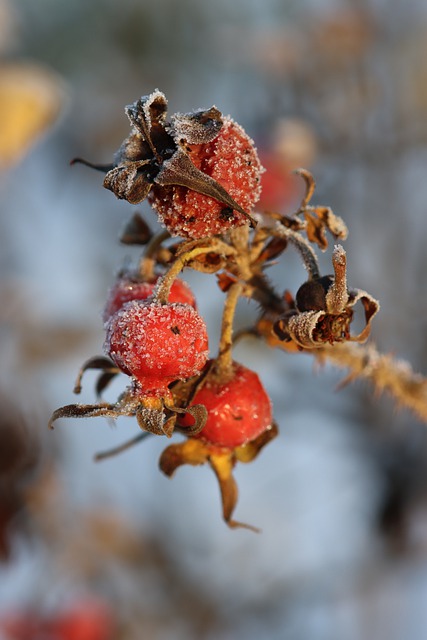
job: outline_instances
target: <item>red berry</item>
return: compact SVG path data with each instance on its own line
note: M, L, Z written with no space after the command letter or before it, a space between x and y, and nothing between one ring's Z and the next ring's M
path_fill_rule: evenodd
M210 143L186 145L186 150L195 166L218 182L247 213L251 211L258 200L261 192L260 179L262 168L253 142L241 127L229 117L224 117L222 126L218 134ZM247 223L247 218L241 213L230 208L213 198L179 185L162 186L154 184L148 196L149 201L158 214L161 221L172 235L178 235L191 238L200 238L223 233L230 229Z
M108 607L101 602L93 601L89 601L76 604L68 610L63 612L49 624L51 635L47 636L60 640L112 640L115 635L115 625L112 613Z
M290 166L283 162L279 156L272 154L261 154L262 162L266 170L262 175L261 180L262 194L258 205L260 210L265 211L281 211L290 206L292 202L297 196L297 182L295 178L292 174Z
M239 363L234 363L234 374L232 378L224 383L212 377L205 384L195 395L191 404L203 404L208 411L207 421L201 432L196 436L213 445L231 448L243 445L260 435L272 424L272 410L270 398L261 383L257 374ZM181 423L185 427L192 423L192 418L187 414Z
M127 302L133 300L144 300L151 296L158 281L161 276L157 276L152 282L144 282L131 275L126 275L117 281L110 290L108 296L106 305L104 309L103 316L104 322L107 322L113 314L117 311ZM170 290L169 299L169 303L178 303L188 304L195 308L197 307L195 298L189 286L183 280L175 279Z
M150 299L143 301L131 301L126 303L111 318L107 326L107 334L104 347L106 352L123 372L135 378L140 384L144 393L148 395L161 396L168 394L167 386L174 380L187 378L200 373L208 358L208 337L205 322L195 309L187 304L176 303L161 305Z

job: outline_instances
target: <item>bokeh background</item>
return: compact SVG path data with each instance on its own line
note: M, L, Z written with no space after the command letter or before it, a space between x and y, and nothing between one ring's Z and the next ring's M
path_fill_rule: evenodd
M0 0L0 638L35 640L44 624L54 640L212 639L331 640L424 640L427 626L427 427L361 382L336 391L344 372L328 367L319 370L308 356L280 353L250 340L239 344L235 358L256 369L270 392L281 434L253 464L235 470L241 493L235 517L261 527L262 534L229 529L222 523L216 481L208 468L181 468L172 482L160 474L156 464L165 442L156 437L113 459L95 465L92 454L120 443L137 432L135 422L121 418L114 429L102 419L60 422L54 432L46 432L51 410L74 401L72 390L76 373L84 359L103 351L102 306L116 270L140 254L117 240L134 209L140 211L155 230L157 222L147 206L133 208L102 188L102 175L68 163L76 155L107 164L129 129L123 106L158 87L167 95L171 112L215 105L243 125L256 142L271 177L263 204L290 214L298 203L303 187L289 172L298 165L311 169L317 181L316 203L328 205L347 222L350 285L367 290L382 303L371 337L379 349L410 361L415 370L426 371L427 173L427 6L423 0L232 0L155 0L37 0ZM209 327L214 354L222 302L213 277L186 273ZM305 278L304 269L291 248L271 274L283 287L295 291ZM245 326L254 311L242 304L236 325ZM81 401L93 402L92 377L88 374ZM323 270L330 273L330 249L320 257Z

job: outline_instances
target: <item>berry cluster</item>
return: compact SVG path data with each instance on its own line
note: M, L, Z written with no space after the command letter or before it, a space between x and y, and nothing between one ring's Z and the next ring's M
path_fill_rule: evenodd
M332 256L333 274L321 276L313 244L324 250L328 245L327 234L342 240L348 235L344 222L327 207L310 205L315 185L308 171L298 170L306 185L305 195L299 207L291 216L253 211L260 195L261 166L253 143L240 126L214 108L185 114L175 114L167 121L167 100L158 90L125 108L133 129L121 146L112 165L102 167L78 160L106 172L104 186L135 205L146 197L166 230L154 237L141 217L135 215L125 234L124 242L145 245L138 267L121 274L109 292L103 315L105 326L104 355L91 358L82 366L74 390L79 394L83 373L91 368L99 371L96 387L98 402L90 405L70 404L53 412L50 426L60 417L134 416L143 432L117 449L98 454L98 460L118 452L151 434L171 436L177 431L185 436L182 442L170 444L160 456L160 469L170 477L181 464L209 464L217 476L222 498L223 516L229 527L250 527L232 519L238 492L232 473L235 462L250 462L277 434L270 399L256 372L233 360L233 344L247 335L255 337L274 347L292 351L319 351L347 341L363 342L368 337L371 322L380 305L366 292L347 288L346 255L341 245L336 246ZM209 357L207 328L189 286L179 278L185 267L216 275L219 287L225 294L220 341L216 357ZM277 291L266 276L266 268L290 246L296 248L310 276L293 296L288 290ZM256 302L261 312L255 325L233 336L233 320L238 303L242 297ZM130 383L115 403L104 402L101 398L111 379L123 373ZM360 301L365 313L365 326L358 335L351 333L355 305Z

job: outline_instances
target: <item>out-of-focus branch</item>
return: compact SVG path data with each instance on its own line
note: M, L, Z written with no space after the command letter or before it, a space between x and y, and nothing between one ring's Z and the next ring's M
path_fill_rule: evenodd
M396 359L389 355L379 353L373 344L365 345L350 343L330 347L328 346L317 349L314 353L320 362L330 362L336 366L350 369L348 376L344 379L342 385L359 378L364 378L370 381L378 392L387 392L391 394L399 406L409 408L422 420L427 422L427 378L418 373L414 372L410 364L403 360Z

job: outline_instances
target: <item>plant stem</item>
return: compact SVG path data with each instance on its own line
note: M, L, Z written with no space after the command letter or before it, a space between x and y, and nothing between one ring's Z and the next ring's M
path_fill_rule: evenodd
M232 375L233 366L232 351L233 323L237 304L242 292L243 284L239 282L232 285L228 291L224 306L222 319L221 334L219 345L219 352L215 367L215 374L223 381Z
M140 261L138 271L144 282L149 282L154 279L155 275L156 254L163 241L164 241L170 237L169 231L163 231L152 238L148 244Z

